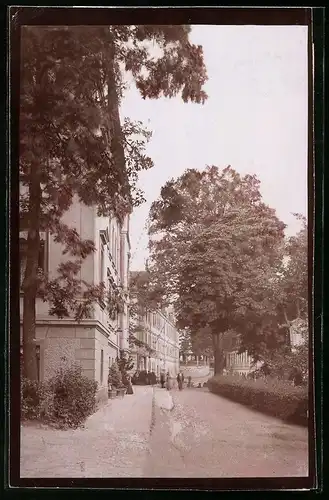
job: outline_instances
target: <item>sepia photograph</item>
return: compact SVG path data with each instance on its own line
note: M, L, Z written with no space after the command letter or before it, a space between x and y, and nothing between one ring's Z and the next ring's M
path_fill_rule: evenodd
M19 45L11 54L11 64L18 68L16 85L17 131L17 217L17 260L11 264L11 291L17 295L9 337L21 359L12 360L12 418L17 419L17 469L21 484L61 486L63 480L121 479L122 488L131 478L167 480L219 479L280 480L280 488L289 487L289 479L312 479L315 459L312 334L312 181L312 104L312 48L308 23L234 22L192 22L167 24L147 23L131 24L108 14L99 22L74 20L71 8L63 9L62 21L49 21L48 8L26 8L27 22L22 17L15 28ZM9 17L14 24L20 14Z

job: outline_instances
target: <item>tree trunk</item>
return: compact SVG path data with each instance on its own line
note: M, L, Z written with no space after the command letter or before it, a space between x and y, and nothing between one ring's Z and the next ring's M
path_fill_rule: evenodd
M25 377L31 380L38 380L36 352L35 340L34 342L35 334L36 312L35 308L36 304L36 299L34 294L28 290L24 293L23 304L23 373Z
M125 177L125 155L123 141L123 137L120 118L119 107L119 92L117 85L115 70L115 45L112 38L112 33L109 36L109 42L110 56L107 61L107 73L108 95L108 105L110 142L111 142L110 148L115 162L116 174L119 178L119 185L120 183L122 188L126 183L127 179Z
M220 333L218 334L214 334L213 337L214 362L214 375L218 375L222 374L225 367L225 358L223 350L220 342L222 334Z
M23 290L24 294L23 299L23 372L25 377L31 380L37 380L37 365L35 353L36 309L37 278L40 242L40 235L39 230L35 230L30 227L29 229L27 243L27 257L25 275L23 285ZM36 221L29 223L34 226L38 225L39 216Z
M31 380L37 380L38 376L37 369L37 364L35 348L36 310L36 299L38 283L38 270L40 246L41 196L41 188L39 172L39 163L32 163L30 169L29 194L29 222L27 242L27 253L25 274L22 288L24 293L23 302L23 372L25 377Z
M300 318L300 304L298 296L296 299L296 306L297 314L297 318Z

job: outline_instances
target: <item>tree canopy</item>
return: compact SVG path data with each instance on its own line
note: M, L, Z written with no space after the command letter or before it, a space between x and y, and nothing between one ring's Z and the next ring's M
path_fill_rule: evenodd
M144 201L143 193L137 188L138 173L153 166L152 160L147 156L145 146L151 135L140 122L133 123L128 117L121 122L119 112L120 102L125 90L125 73L130 72L142 97L150 99L180 95L184 101L202 103L207 97L203 87L207 77L203 60L202 47L191 44L189 40L189 26L141 26L26 27L22 28L21 62L20 139L20 204L21 228L27 231L27 257L23 283L24 297L23 324L24 360L25 374L29 379L37 377L32 354L35 331L35 302L38 292L49 303L51 313L60 317L74 313L77 319L90 314L90 306L103 292L103 287L81 282L78 277L82 261L95 250L94 242L82 239L76 230L64 224L62 218L75 199L89 206L97 206L98 215L122 217ZM52 281L39 270L40 231L45 228L64 248L63 253L68 255L68 260L58 268L58 276ZM160 56L155 58L154 48L158 49Z
M222 369L219 343L226 331L235 330L241 335L241 348L247 348L251 354L258 355L266 348L283 340L273 324L277 316L277 299L274 292L281 268L285 226L277 217L274 210L266 205L262 200L259 180L253 175L240 176L231 166L221 170L215 166L211 166L202 171L190 169L177 179L169 181L162 189L160 198L153 203L150 212L150 249L151 253L150 268L154 282L165 290L162 299L174 302L179 328L188 327L193 335L203 333L212 336L218 372Z

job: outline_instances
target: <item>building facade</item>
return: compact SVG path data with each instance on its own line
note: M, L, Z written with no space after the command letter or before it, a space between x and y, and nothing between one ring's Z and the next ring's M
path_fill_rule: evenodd
M120 308L108 308L108 303L98 302L94 304L90 317L77 322L73 316L64 319L60 319L50 315L48 304L37 298L36 311L36 349L38 360L39 380L45 380L51 377L61 365L79 364L83 374L98 382L99 392L99 399L107 399L107 383L109 366L116 358L120 349L128 349L129 311L129 300L128 285L130 251L129 228L129 216L122 220L115 216L110 218L97 216L97 207L88 207L75 200L63 218L63 222L78 232L81 238L93 240L96 250L83 261L80 273L80 280L95 285L104 282L108 292L120 297ZM62 245L54 241L53 237L44 231L41 235L42 241L39 264L50 278L56 277L56 271L59 264L70 259L63 252ZM22 230L20 234L21 258L21 284L24 277L26 241L27 234ZM23 296L21 296L20 316L22 326L23 304Z
M179 373L179 335L178 331L175 327L173 313L169 308L165 310L148 311L143 315L138 317L138 329L136 336L139 341L145 344L149 348L137 347L131 349L131 353L134 363L134 369L141 370L153 371L159 378L161 371L168 372L173 378Z

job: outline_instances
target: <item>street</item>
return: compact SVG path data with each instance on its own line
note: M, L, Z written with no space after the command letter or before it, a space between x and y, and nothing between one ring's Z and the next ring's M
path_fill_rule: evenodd
M288 425L276 419L258 413L211 393L206 389L185 389L180 392L176 390L172 391L173 405L171 410L156 407L155 426L152 432L150 444L150 451L145 470L145 477L281 477L304 476L308 475L308 445L307 430L301 427Z
M186 389L182 391L136 386L132 396L126 396L121 400L112 400L88 419L83 429L62 431L32 424L21 426L21 477L221 477L286 477L307 475L308 450L307 429L285 424L278 420L255 412L211 393L206 389Z

